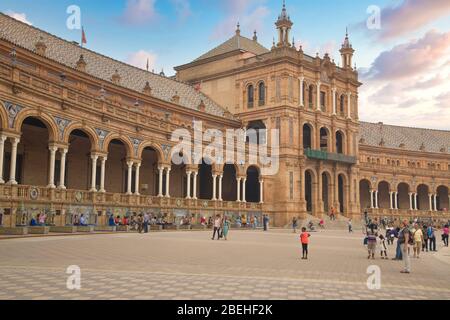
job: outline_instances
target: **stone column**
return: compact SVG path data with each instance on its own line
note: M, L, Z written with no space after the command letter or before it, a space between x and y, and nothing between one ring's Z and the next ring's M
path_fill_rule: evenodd
M166 192L165 196L166 198L170 198L170 176L171 168L166 168Z
M19 138L11 138L11 142L12 146L11 155L10 174L10 178L8 184L15 185L17 185L16 176L16 170L17 154L17 150L18 144L20 140Z
M411 212L413 210L413 206L412 195L414 194L410 193L409 194L409 202Z
M397 210L399 209L398 204L398 192L394 192L394 209Z
M349 119L353 118L351 116L351 96L352 96L351 92L348 92L347 94L348 102L347 100L348 104L347 106L348 108L348 119Z
M217 192L217 175L212 175L213 181L213 192L212 201L213 201L217 200L217 196L216 198Z
M65 181L65 173L66 161L66 157L68 150L66 149L60 149L61 160L60 171L60 175L59 188L64 190L65 188L66 190Z
M54 180L55 176L55 165L56 153L58 149L58 148L54 146L50 146L49 148L50 152L49 170L48 181L48 188L56 188Z
M97 165L98 155L91 155L92 162L91 177L91 192L95 192L97 191L96 186L96 175Z
M337 109L336 92L336 87L333 87L332 92L333 98L332 96L333 106L333 115L336 115L337 113Z
M299 97L300 103L299 103L301 107L304 107L304 78L302 75L300 78L299 76L300 84L300 92Z
M377 189L375 192L375 208L378 209L379 209L378 198L378 193L379 193Z
M237 179L237 202L241 202L240 197L240 195L241 191L240 193L241 182L241 178L237 178L236 181Z
M264 180L261 179L259 182L260 182L260 204L263 204L264 202Z
M139 189L140 183L140 171L141 163L135 163L135 195L140 195Z
M193 172L189 171L187 173L187 184L186 188L187 192L186 192L187 194L186 199L191 199L191 179L192 173Z
M393 192L391 191L389 192L390 198L390 208L391 210L394 209L393 200Z
M321 83L319 80L317 83L317 95L316 99L317 103L316 110L321 110L320 100L321 96L320 89L321 91Z
M245 178L241 181L243 181L242 190L243 188L242 195L242 202L245 202L243 203L247 202L246 199L246 184L247 178Z
M418 201L417 197L418 199L418 195L416 192L414 195L414 207L416 211L418 210L418 206L417 201L418 203L417 199Z
M434 211L438 211L437 204L437 194L434 194Z
M371 209L375 208L374 207L374 191L372 190L370 190L370 195Z
M160 167L158 168L159 172L159 178L158 193L158 197L163 197L163 180L164 168Z
M219 201L223 201L223 175L220 175L219 178Z
M198 172L194 172L194 176L193 180L194 178L193 185L193 199L196 200L197 200L197 180Z
M5 182L3 178L3 174L4 156L4 144L7 138L6 136L2 135L0 135L0 184L4 184Z
M433 208L432 197L434 195L430 194L429 194L429 210L432 211L433 211Z
M100 187L100 191L101 193L105 193L106 192L105 187L105 167L106 165L107 157L103 156L101 159L101 176Z
M132 195L132 181L133 165L133 161L127 161L128 170L127 181L127 190L126 194L128 195Z

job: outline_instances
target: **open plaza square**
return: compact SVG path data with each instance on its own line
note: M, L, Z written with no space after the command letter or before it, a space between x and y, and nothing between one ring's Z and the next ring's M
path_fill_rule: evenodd
M329 299L416 299L421 300L450 299L450 250L442 247L438 240L438 252L424 252L419 259L412 259L412 273L408 275L401 274L402 261L381 260L378 251L375 260L368 260L361 229L350 235L346 230L323 230L311 233L309 260L301 260L301 247L298 233L283 229L271 229L267 232L231 229L227 240L211 240L212 232L204 231L152 232L145 234L134 233L40 237L0 240L0 299L126 299L241 300L291 299L295 300L312 299L316 300ZM70 274L66 270L71 266L79 266L81 290L69 290L67 284ZM381 289L369 289L367 282L371 274L367 273L369 266L379 266L381 278ZM388 258L395 257L395 246L388 246Z

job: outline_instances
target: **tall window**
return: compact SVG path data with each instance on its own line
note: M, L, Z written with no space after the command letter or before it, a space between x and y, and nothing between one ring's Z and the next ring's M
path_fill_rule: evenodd
M247 91L247 98L248 108L253 108L254 104L254 89L253 85L249 85Z
M258 87L259 101L259 106L264 106L265 104L266 94L266 90L264 82L260 82Z
M314 87L315 86L311 85L309 87L309 99L308 101L310 110L311 109L313 109L313 101L314 101L313 97Z
M339 112L342 116L344 114L345 106L345 99L344 95L341 95L340 97L340 101Z
M322 111L326 111L326 93L321 91L320 94L320 102L321 106L320 106Z

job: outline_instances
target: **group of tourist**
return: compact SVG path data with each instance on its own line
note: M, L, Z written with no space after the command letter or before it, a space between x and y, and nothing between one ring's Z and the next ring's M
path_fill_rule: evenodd
M394 245L394 240L397 239L395 257L391 260L404 261L404 267L401 272L407 274L411 272L411 261L410 257L411 253L415 259L419 259L422 251L427 251L436 252L436 233L437 229L433 223L427 223L416 220L411 222L406 220L402 221L398 227L395 227L385 219L380 220L380 224L376 218L373 220L367 219L365 230L366 236L363 243L367 246L368 254L368 259L375 259L376 252L378 247L380 253L381 259L388 259L388 249L390 245ZM444 246L448 247L449 231L449 226L447 223L442 229L442 239ZM383 228L386 231L383 233Z
M43 214L38 214L36 218L33 216L30 221L30 225L31 227L36 226L46 226L47 216L45 213L41 213Z
M135 213L129 217L125 216L122 217L118 216L114 217L113 215L110 215L108 223L109 226L129 226L131 230L136 230L140 233L148 233L151 225L164 225L168 223L162 218L157 218L149 213L139 214Z

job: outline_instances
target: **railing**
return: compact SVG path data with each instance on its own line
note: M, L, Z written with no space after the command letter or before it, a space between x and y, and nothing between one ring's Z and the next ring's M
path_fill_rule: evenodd
M80 205L91 206L95 205L125 207L151 207L156 208L160 207L178 209L176 208L193 209L208 209L213 210L218 209L251 211L252 210L262 210L263 205L258 203L227 201L177 198L173 197L169 198L146 195L130 195L119 193L102 193L83 190L69 190L53 189L45 187L40 187L21 185L0 185L0 202L17 203L38 203L51 206L49 204Z
M411 174L413 171L415 175L420 176L420 175L427 176L433 175L441 177L450 177L450 171L446 170L438 170L419 168L413 168L402 166L395 166L384 164L376 164L360 161L360 168L363 170L370 170L385 171L394 172L400 174Z
M352 156L347 156L342 154L332 153L327 152L319 150L313 150L308 148L304 150L304 152L305 156L311 159L313 159L325 161L332 161L350 164L356 164L357 162L357 158Z
M440 211L420 210L398 209L377 208L366 209L366 210L370 216L385 217L391 217L399 219L404 218L410 218L423 217L435 219L450 219L450 212L446 211Z

